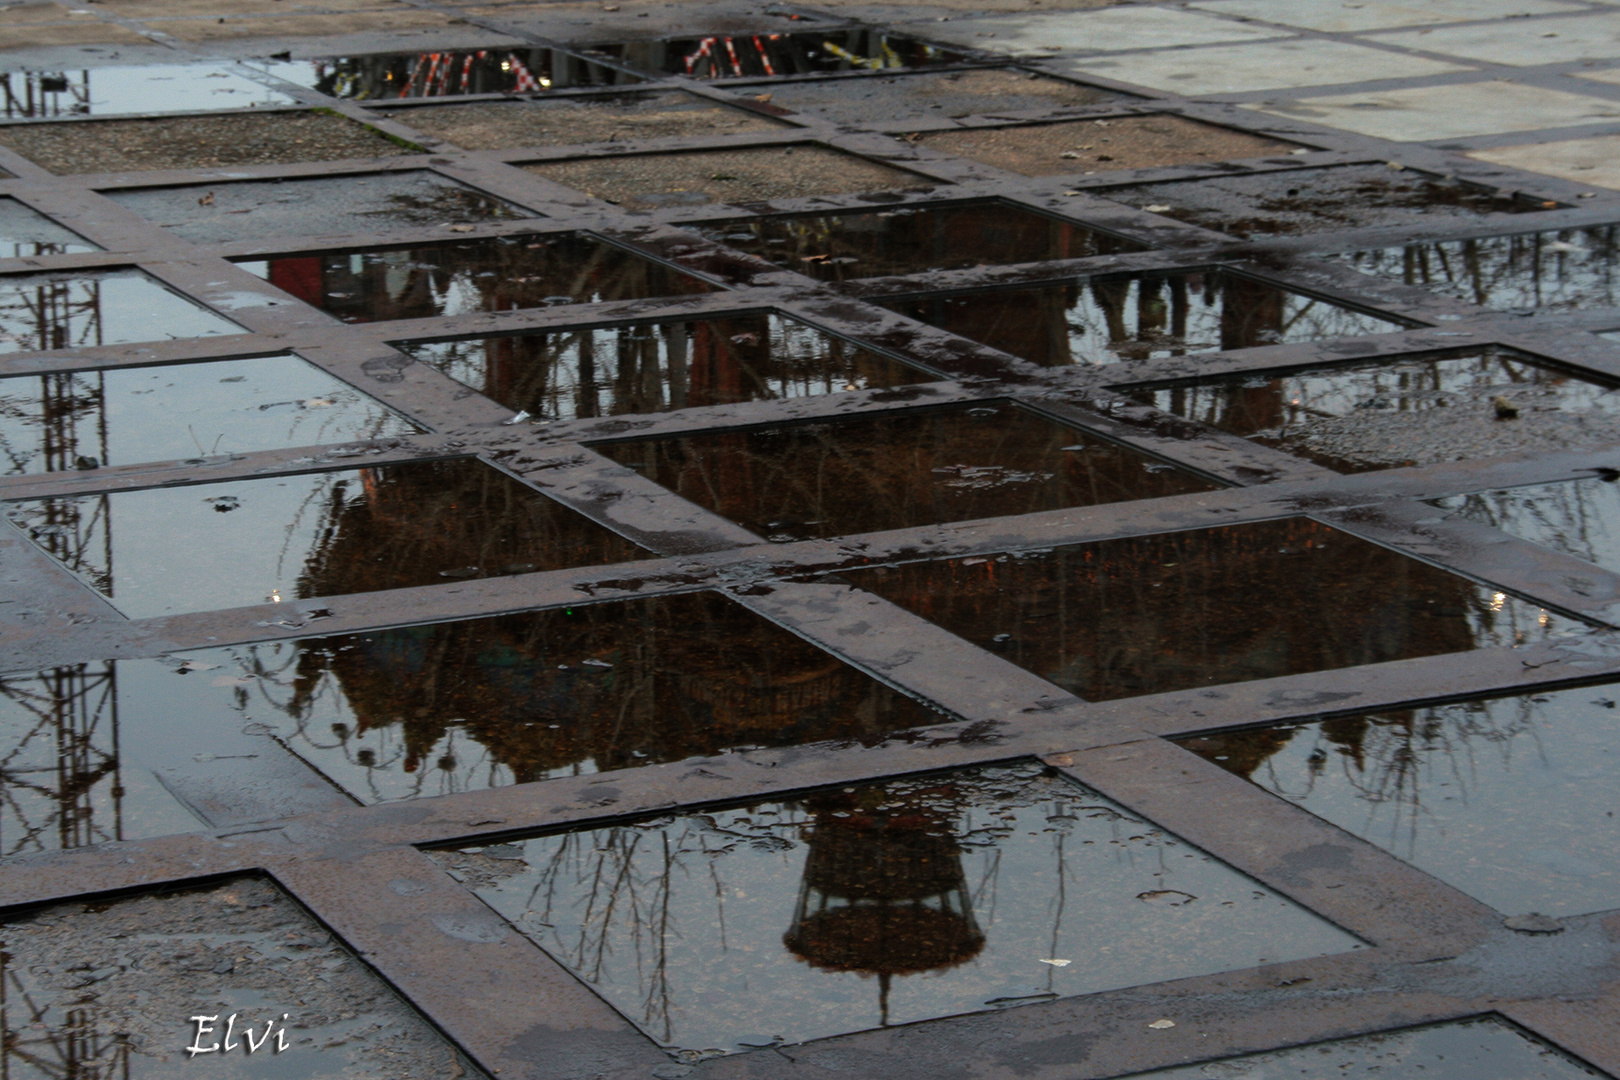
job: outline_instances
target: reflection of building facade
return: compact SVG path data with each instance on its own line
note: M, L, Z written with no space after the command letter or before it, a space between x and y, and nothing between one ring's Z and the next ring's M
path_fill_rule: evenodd
M948 806L952 795L947 783L939 790L910 791L890 797L881 787L851 794L824 794L807 800L815 820L807 838L808 854L791 926L782 940L791 953L817 968L878 976L881 1024L888 1024L888 1001L892 978L951 968L969 961L983 949L986 939L976 920Z

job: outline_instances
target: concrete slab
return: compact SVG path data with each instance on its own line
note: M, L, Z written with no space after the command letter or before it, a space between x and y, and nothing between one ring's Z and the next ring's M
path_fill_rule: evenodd
M1620 189L1620 135L1614 135L1472 152L1468 156L1498 164L1559 177L1581 183Z
M1282 35L1283 31L1252 26L1187 11L1133 6L1126 8L1076 13L1011 16L938 23L917 23L900 29L945 42L1024 55L1041 55L1053 52L1105 52L1209 44L1270 38Z
M1586 9L1563 0L1376 0L1316 0L1310 4L1292 0L1205 0L1187 6L1223 15L1255 19L1282 25L1331 32L1348 32L1439 24L1485 19L1578 12Z
M1538 65L1620 57L1620 13L1605 13L1578 17L1538 20L1533 23L1510 22L1382 33L1372 36L1390 44L1469 59L1520 66Z
M1396 141L1421 141L1562 127L1620 119L1620 103L1499 80L1485 82L1306 98L1291 102L1247 106L1262 111Z
M1076 75L1089 74L1190 96L1365 82L1374 79L1432 75L1471 69L1464 65L1408 56L1340 42L1306 39L1293 39L1261 43L1182 50L1121 58L1086 59L1063 65Z

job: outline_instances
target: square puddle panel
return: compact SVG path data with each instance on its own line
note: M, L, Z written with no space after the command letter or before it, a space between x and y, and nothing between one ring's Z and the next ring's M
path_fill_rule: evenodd
M1620 489L1612 472L1603 476L1447 497L1431 501L1450 515L1477 522L1596 565L1611 572L1620 573Z
M0 75L0 97L4 98L3 114L7 118L36 118L170 113L298 105L296 100L249 76L245 68L233 63L196 63L111 66L72 70L14 70Z
M432 584L501 575L626 561L646 555L630 542L477 459L463 458L166 488L10 502L5 516L128 617L139 618ZM190 538L182 550L172 542L177 534Z
M709 239L783 267L827 282L922 272L1083 257L1146 250L1143 244L1083 225L994 201L933 207L896 207L892 209L753 218L695 226Z
M175 169L201 169L246 165L388 157L414 153L349 118L317 112L277 111L245 115L172 117L153 119L92 121L70 124L31 124L0 127L0 143L58 175Z
M11 475L210 457L279 448L376 439L411 434L422 430L377 401L297 356L281 356L0 378L0 469Z
M1298 146L1176 116L1160 115L1076 121L1015 127L989 128L925 133L910 139L927 148L1029 176L1062 175L1204 163L1285 154Z
M486 102L393 110L389 117L420 132L470 150L510 149L695 136L714 136L784 129L787 125L741 108L733 108L681 91L582 96L519 102Z
M1205 758L1411 864L1505 914L1577 915L1620 907L1620 870L1612 856L1620 837L1614 794L1620 779L1620 685L1593 686L1248 729L1179 740Z
M0 258L28 258L43 255L87 253L103 250L101 248L28 206L13 198L0 198ZM0 134L7 130L0 127Z
M285 237L353 233L372 234L538 216L466 186L424 170L279 181L239 181L208 185L117 190L104 193L112 201L193 243L225 243L244 240L275 241Z
M1217 485L1181 469L1004 401L910 412L669 439L596 444L594 449L686 498L776 542L829 537L1215 490Z
M868 1029L1359 949L1358 939L1087 788L1029 763L915 777L486 846L434 852L433 857L659 1044L697 1060L708 1052L762 1049Z
M1493 346L1477 353L1409 357L1295 371L1246 373L1200 383L1126 391L1143 403L1347 473L1534 452L1547 453L1620 442L1620 395L1611 384L1544 365L1509 349Z
M1127 1080L1210 1080L1213 1076L1241 1080L1261 1080L1273 1076L1311 1077L1330 1074L1337 1080L1374 1080L1391 1075L1447 1080L1603 1080L1606 1075L1578 1063L1549 1044L1495 1015L1442 1024L1384 1032L1352 1038L1304 1045L1212 1062L1132 1074Z
M1409 325L1394 318L1372 315L1236 273L1218 269L1165 274L1114 275L1027 287L929 295L882 301L883 305L904 315L1044 366L1097 366L1268 345L1302 343L1391 332Z
M768 97L770 105L815 114L840 123L866 124L875 116L886 120L910 117L941 116L950 118L1021 111L1047 111L1137 98L1129 95L1010 68L981 68L965 70L894 75L874 73L865 77L764 84L751 88L737 87L738 93L753 89Z
M0 922L0 970L11 1012L0 1067L7 1076L155 1078L184 1075L191 1064L222 1080L281 1077L309 1080L386 1076L392 1080L433 1080L447 1076L486 1077L290 896L264 877L252 876L204 886L93 903L71 902L35 909ZM220 1046L233 1013L232 1048L189 1057L187 1045ZM193 1014L217 1015L219 1022L200 1042ZM246 1037L258 1041L257 1053L248 1053Z
M1256 236L1308 234L1380 226L1416 226L1435 218L1466 218L1497 213L1526 213L1557 206L1412 170L1379 165L1356 165L1112 188L1101 192L1105 197L1207 229L1246 239Z
M933 190L939 182L817 144L588 158L526 165L527 172L625 208L642 210L715 204L749 205L778 200L853 193Z
M242 328L174 291L137 269L0 276L0 353L65 349L245 333Z
M936 380L935 376L785 316L767 311L719 318L598 328L569 328L511 336L400 344L395 347L506 407L542 421L647 413L760 400L777 400L865 389L888 388Z
M1519 312L1561 312L1620 306L1620 282L1614 271L1620 256L1620 226L1604 225L1584 228L1424 243L1344 254L1336 257L1363 272L1495 310Z
M730 78L922 67L964 60L963 53L876 28L855 27L819 31L723 34L650 41L596 44L588 49L644 70L708 80Z
M308 304L350 323L438 317L566 304L685 295L716 291L713 285L622 248L576 233L510 236L398 248L366 248L238 261L237 265Z
M1099 701L1471 650L1534 643L1587 626L1307 518L1292 519L1070 545L1020 553L915 563L847 572L847 582L874 593L1088 700Z
M631 84L643 81L640 77L549 48L495 47L491 48L376 54L292 61L256 60L248 63L272 76L335 98L382 103L389 99L459 96L492 93L535 93L554 89Z

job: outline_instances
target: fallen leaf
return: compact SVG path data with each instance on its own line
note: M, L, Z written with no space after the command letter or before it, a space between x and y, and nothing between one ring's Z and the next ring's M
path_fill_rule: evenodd
M1073 960L1065 959L1040 959L1039 962L1060 968L1065 967L1071 964Z
M1159 1019L1147 1025L1149 1029L1160 1030L1164 1030L1176 1027L1175 1021L1167 1019Z

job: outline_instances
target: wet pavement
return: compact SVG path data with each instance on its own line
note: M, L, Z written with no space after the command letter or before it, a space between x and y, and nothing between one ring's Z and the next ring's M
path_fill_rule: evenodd
M101 249L14 199L0 197L0 257L21 258L55 254L69 254L96 251Z
M437 859L522 932L575 972L655 1040L692 1062L720 1052L762 1050L868 1028L988 1009L1004 1009L1107 989L1359 948L1356 939L1098 794L1029 764L835 789L706 813L675 814L620 826L435 853Z
M0 353L53 350L242 333L242 328L170 289L140 271L131 269L97 273L68 273L0 276Z
M555 332L400 345L403 351L516 412L540 422L792 398L857 390L890 388L934 380L935 376L783 316L757 312L722 319L595 328L566 328Z
M1620 398L1612 386L1535 363L1531 358L1504 348L1479 353L1427 356L1283 373L1262 373L1134 392L1139 401L1301 457L1339 472L1357 472L1573 446L1602 446L1620 441Z
M443 243L407 248L363 248L238 262L239 266L303 301L348 322L373 322L708 292L714 286L621 248L577 234L519 235L491 239Z
M1082 544L1012 554L905 564L850 573L850 582L877 594L1087 700L1103 700L1476 649L1534 643L1581 630L1581 624L1312 520L1296 519Z
M0 460L8 474L28 474L226 455L257 450L385 438L418 431L411 422L298 357L278 356L238 360L70 373L0 379ZM72 418L72 454L56 436L64 416Z
M859 123L870 117L941 116L955 118L963 116L1089 105L1131 99L1127 96L1013 69L980 69L943 72L924 72L876 77L776 83L769 85L770 105L810 113L839 122Z
M1099 230L997 202L989 201L948 206L757 218L701 226L708 238L810 277L832 282L926 271L1082 257L1143 249L1140 244Z
M131 618L287 601L619 561L639 557L639 548L480 460L460 460L371 467L180 487L12 502L5 515L41 547ZM197 542L178 548L172 540L181 530Z
M772 541L835 536L1212 490L1216 486L1198 476L1008 403L987 404L667 440L597 444L597 451Z
M272 241L283 237L349 233L373 234L532 216L494 197L430 172L419 171L283 181L231 182L210 185L130 189L108 193L116 203L191 242Z
M1470 520L1620 573L1620 502L1614 474L1604 473L1601 477L1452 496L1433 501L1450 515Z
M892 310L1046 367L1077 365L1092 366L1277 344L1297 343L1390 332L1404 325L1392 318L1376 316L1228 271L1218 269L1188 273L1098 277L1030 288L985 290L884 301Z

